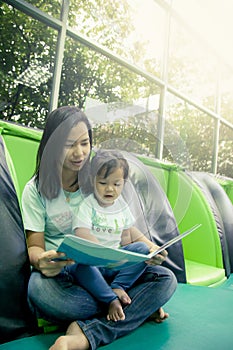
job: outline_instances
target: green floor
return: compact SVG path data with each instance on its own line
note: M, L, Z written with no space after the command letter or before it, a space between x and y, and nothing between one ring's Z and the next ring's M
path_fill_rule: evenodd
M146 323L134 332L127 336L117 340L113 343L104 347L104 350L140 350L144 349L169 350L233 350L233 336L232 332L233 326L233 275L220 287L216 288L200 287L182 284L179 284L176 292L173 297L167 304L165 308L170 314L169 319L162 324L157 324L150 322ZM49 334L23 339L0 345L0 350L25 350L29 349L38 350L47 350L57 337L57 334Z

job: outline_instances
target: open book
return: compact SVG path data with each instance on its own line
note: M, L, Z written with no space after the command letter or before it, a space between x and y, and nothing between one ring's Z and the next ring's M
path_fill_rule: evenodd
M65 253L66 256L63 259L69 258L74 260L79 263L87 265L99 266L103 266L109 268L115 269L127 267L140 262L146 261L175 243L179 241L192 232L201 226L201 224L197 224L187 231L173 238L161 246L154 252L147 255L127 251L123 249L119 249L109 248L97 243L86 240L78 237L74 235L66 235L63 241L59 247L58 247L57 251Z

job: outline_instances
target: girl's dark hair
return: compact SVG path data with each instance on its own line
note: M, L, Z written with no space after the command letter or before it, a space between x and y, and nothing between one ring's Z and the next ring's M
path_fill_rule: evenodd
M92 129L89 121L85 114L78 108L74 106L64 106L56 109L49 114L47 118L44 130L37 154L35 177L39 192L48 199L56 198L59 194L61 187L61 172L62 168L61 165L63 160L61 159L67 138L72 128L76 126L78 123L83 122L86 124L88 131L91 148L92 146ZM87 160L82 168L82 171L88 170L89 165L89 161ZM88 173L87 176L82 176L82 178L88 178ZM77 181L78 183L78 176Z
M106 178L117 168L122 168L123 170L123 176L124 180L127 180L129 173L129 166L127 161L119 151L111 150L107 150L101 149L96 152L96 153L91 162L91 176L93 180L97 175L103 175L105 179Z

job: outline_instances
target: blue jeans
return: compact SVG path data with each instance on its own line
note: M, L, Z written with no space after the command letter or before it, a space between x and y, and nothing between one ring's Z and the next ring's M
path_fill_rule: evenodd
M42 317L53 322L64 323L69 323L76 320L90 343L90 349L95 350L101 345L108 344L118 338L128 334L137 328L154 312L166 303L171 297L175 291L177 284L176 278L172 271L162 266L147 266L145 270L137 282L127 291L132 301L131 305L124 306L125 320L116 322L108 321L103 310L103 306L85 290L79 286L73 283L73 277L65 270L57 276L52 278L47 278L37 271L33 271L30 278L28 290L29 302L38 317Z
M145 262L141 262L134 265L130 267L116 270L109 269L103 268L97 269L96 267L79 264L72 265L67 268L74 278L77 283L81 286L85 288L88 292L100 301L108 304L112 301L117 298L116 294L111 290L114 288L120 289L127 290L134 284L143 272L147 266ZM135 242L123 247L122 249L138 253L145 254L149 254L149 249L147 245L143 242ZM107 277L108 279L112 279L110 286L106 281L103 276Z

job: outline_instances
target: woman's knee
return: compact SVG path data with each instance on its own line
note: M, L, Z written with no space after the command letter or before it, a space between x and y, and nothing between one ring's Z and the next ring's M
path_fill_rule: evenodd
M39 314L44 318L56 321L71 321L75 319L86 319L92 317L101 311L101 306L84 288L74 283L72 278L65 273L59 275L53 278L48 278L37 272L33 272L30 279L28 289L28 297L31 303ZM83 307L84 303L87 307Z

